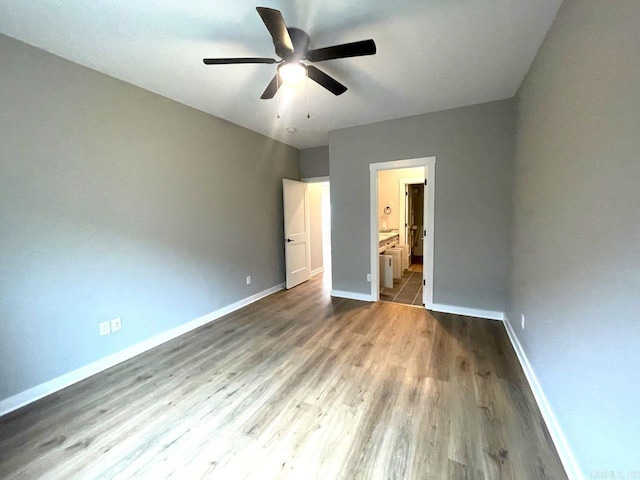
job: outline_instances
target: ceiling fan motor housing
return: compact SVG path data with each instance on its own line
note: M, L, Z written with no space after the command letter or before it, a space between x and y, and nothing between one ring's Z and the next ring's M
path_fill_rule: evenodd
M307 33L302 30L293 27L287 29L289 33L294 49L291 53L287 52L283 55L280 55L280 53L276 52L286 62L297 62L306 58L309 44L309 37Z

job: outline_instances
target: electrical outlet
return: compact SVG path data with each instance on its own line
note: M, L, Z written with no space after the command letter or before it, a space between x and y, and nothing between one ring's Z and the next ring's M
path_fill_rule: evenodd
M247 276L246 279L246 284L249 285L251 284L251 276Z
M367 275L367 281L370 282L371 282L371 275L369 272Z
M522 329L525 329L525 315L523 314L521 314L521 325Z
M99 325L100 336L102 336L107 335L111 333L110 326L110 322L108 321L104 321L106 322L101 322Z
M118 318L113 319L110 321L111 325L111 331L114 332L118 331L122 329L122 325L121 318L118 317Z

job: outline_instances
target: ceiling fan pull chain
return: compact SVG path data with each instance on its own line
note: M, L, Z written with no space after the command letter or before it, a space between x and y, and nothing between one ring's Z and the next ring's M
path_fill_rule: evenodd
M306 88L307 108L307 117L309 120L310 116L309 97L309 82L308 73L307 69L305 69L306 78L305 85L306 83Z
M276 71L276 84L277 86L276 91L277 111L277 119L280 119L280 107L279 96L277 93L279 90L279 71Z

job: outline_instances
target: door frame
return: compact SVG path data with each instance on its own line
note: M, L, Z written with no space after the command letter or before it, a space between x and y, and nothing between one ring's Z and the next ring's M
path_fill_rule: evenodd
M424 242L423 263L423 278L425 284L423 288L423 302L428 310L433 305L434 267L434 242L435 208L436 157L432 156L373 163L369 164L370 176L370 264L371 300L375 302L379 301L379 265L378 252L379 246L378 233L379 229L378 222L378 173L383 170L387 170L417 167L425 167L425 177L427 181L425 192L425 200L428 206L424 210L424 225L427 237Z

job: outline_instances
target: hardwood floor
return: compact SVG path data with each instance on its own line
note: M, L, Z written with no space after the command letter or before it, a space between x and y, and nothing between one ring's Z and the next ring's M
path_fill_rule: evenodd
M21 479L125 479L129 478L222 479L565 479L565 475L501 322L434 313L389 302L375 304L331 298L319 277L289 292L280 292L0 419L0 478Z

